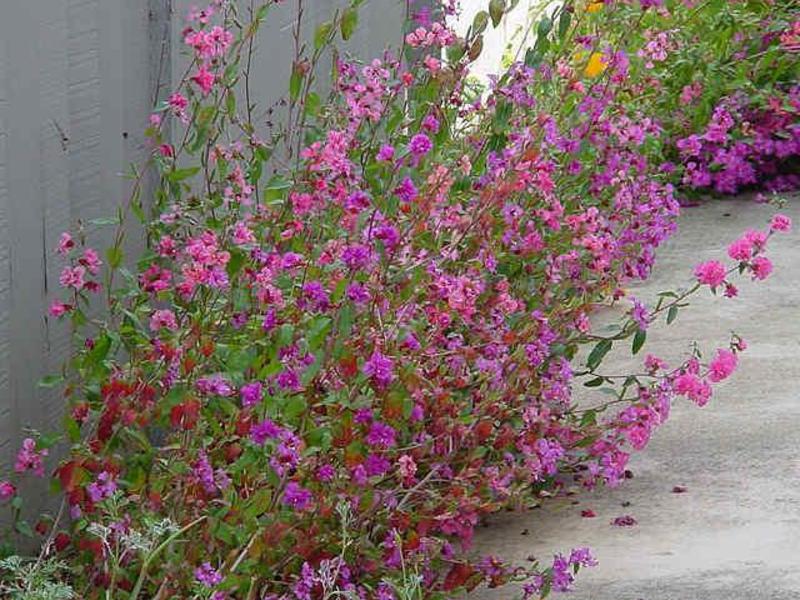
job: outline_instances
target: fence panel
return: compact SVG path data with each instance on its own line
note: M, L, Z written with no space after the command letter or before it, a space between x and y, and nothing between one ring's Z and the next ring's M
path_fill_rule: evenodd
M59 233L77 222L110 216L129 191L130 182L121 176L130 164L140 162L148 150L142 133L155 101L168 93L187 58L181 54L180 31L189 8L200 0L4 0L0 13L0 474L8 471L27 427L48 431L59 427L63 404L59 389L42 389L37 383L43 376L56 372L68 354L70 339L69 326L47 318L46 309L57 294L61 264L54 252ZM253 97L262 111L286 93L293 50L292 31L297 0L276 4L258 41L253 73ZM362 57L380 56L385 46L398 46L406 0L367 0L360 9L361 25L347 48ZM334 10L348 4L347 0L304 0L306 40L318 24L330 18ZM90 242L102 245L106 231L88 225ZM245 9L250 0L239 0Z

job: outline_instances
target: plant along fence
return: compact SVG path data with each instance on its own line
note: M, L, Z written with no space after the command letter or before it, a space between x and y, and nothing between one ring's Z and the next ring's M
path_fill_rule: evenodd
M782 215L732 244L729 263L702 262L687 290L661 293L649 306L635 298L625 319L607 335L592 330L591 307L622 295L621 285L649 275L657 247L675 231L679 202L660 157L663 138L658 111L638 100L648 79L621 31L589 40L580 29L601 10L569 3L538 24L538 39L528 55L497 78L486 98L467 82L470 62L480 55L484 30L499 23L511 5L493 0L461 39L446 26L453 2L433 12L410 12L404 45L363 64L335 49L357 28L359 1L340 11L305 43L298 36L283 125L267 128L249 89L252 49L261 22L287 7L267 3L244 12L221 0L192 14L183 38L193 57L182 83L153 117L148 132L161 185L151 204L134 195L118 215L116 243L102 254L86 246L80 230L61 236L64 294L50 310L74 328L77 350L62 374L45 383L62 386L69 407L62 436L31 435L0 492L15 516L13 537L40 536L42 553L30 560L11 555L2 562L4 592L23 599L44 588L59 598L368 599L445 598L480 585L519 584L526 599L570 589L578 569L596 564L588 548L577 548L546 563L511 564L500 557L473 557L469 546L481 517L529 498L557 495L567 487L621 483L631 451L643 448L676 399L704 406L715 384L731 375L746 342L736 336L708 354L697 350L678 365L647 354L635 373L605 374L602 360L616 344L642 356L649 324L660 318L672 323L693 293L712 291L735 297L734 277L765 279L772 268L765 251L771 234L791 227ZM34 527L22 519L16 480L28 472L43 477L45 456L58 440L69 445L53 476L63 509ZM123 225L134 216L141 220L149 249L139 257L122 257ZM578 406L572 398L575 385L601 389L592 405ZM602 6L647 18L655 8L643 3ZM104 318L90 317L87 308L95 295L105 300Z

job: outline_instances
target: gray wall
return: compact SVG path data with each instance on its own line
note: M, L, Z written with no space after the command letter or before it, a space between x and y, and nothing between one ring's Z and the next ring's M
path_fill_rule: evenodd
M112 216L116 206L126 198L129 184L121 175L131 162L140 162L147 152L142 133L155 97L170 92L172 73L180 73L183 60L179 35L189 6L203 3L199 0L1 0L0 5L0 479L8 470L27 426L50 431L59 427L63 402L57 389L42 389L36 384L44 375L57 372L69 352L69 328L44 316L51 300L58 295L58 277L62 265L53 252L59 234L80 220ZM253 94L263 108L286 92L292 51L291 27L296 0L290 0L273 9L258 42ZM362 6L359 30L349 47L358 56L378 56L387 44L395 46L400 39L404 0L369 0ZM329 18L334 7L346 5L346 0L305 0L308 31ZM102 244L103 232L90 230L90 238Z

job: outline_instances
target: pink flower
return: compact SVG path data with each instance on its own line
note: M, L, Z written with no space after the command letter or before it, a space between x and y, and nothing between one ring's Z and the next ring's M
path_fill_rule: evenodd
M87 268L92 275L97 275L97 274L102 263L96 251L90 248L85 248L83 255L78 262L83 266Z
M711 389L709 384L701 379L694 373L687 372L680 375L675 379L674 384L675 390L678 394L687 396L699 406L704 406L708 401L711 395Z
M723 349L719 349L716 356L709 365L709 379L715 383L722 381L731 375L734 371L737 365L737 358L735 354L729 350Z
M29 470L40 477L44 475L43 458L49 454L46 449L37 452L35 439L30 438L26 438L23 442L22 446L17 455L15 465L15 471L18 473L23 473Z
M204 64L198 70L196 74L191 79L200 89L204 95L208 95L212 89L216 78L214 73L210 72Z
M161 310L156 310L151 317L150 322L150 329L155 332L165 328L171 331L177 330L178 326L175 315L172 310L166 309Z
M728 250L728 254L732 259L740 261L747 261L752 255L753 247L750 241L745 238L740 238L729 245Z
M49 314L54 317L60 317L68 312L72 310L72 306L58 301L54 301L51 305L49 309Z
M394 159L395 150L392 146L387 144L382 146L376 156L376 160L383 162L388 162Z
M68 288L72 288L76 290L81 290L85 284L84 278L86 273L85 267L81 266L72 267L68 266L63 269L59 279L61 285Z
M773 270L773 266L770 260L764 256L758 256L751 261L751 268L753 273L754 279L763 280L767 278Z
M785 215L781 214L777 214L773 216L770 225L770 229L773 231L787 232L790 231L792 223L791 218Z
M67 232L63 232L60 236L56 252L62 256L66 255L74 248L75 244L73 239L71 235Z
M255 236L245 223L240 221L235 224L233 235L233 244L239 245L254 244L256 240Z
M755 254L763 250L766 244L767 240L767 234L763 232L754 230L748 230L745 234L745 238L752 244L755 250Z
M713 288L717 287L724 282L726 274L725 266L721 262L714 260L699 264L696 268L694 272L697 279L701 284L706 284Z
M16 493L16 489L14 485L7 481L0 481L0 501L5 501L13 497Z

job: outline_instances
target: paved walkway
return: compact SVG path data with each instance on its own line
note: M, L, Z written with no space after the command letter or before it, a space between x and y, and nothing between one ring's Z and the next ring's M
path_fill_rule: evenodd
M768 253L776 268L768 280L754 284L740 277L740 297L732 301L703 294L671 326L654 328L645 350L670 358L687 349L687 341L696 338L707 352L724 343L733 329L750 343L733 378L718 386L711 402L703 410L678 400L670 420L656 434L646 450L632 458L633 479L616 488L578 495L579 505L566 500L530 512L495 515L479 537L478 549L523 561L532 554L547 561L553 552L586 545L593 549L601 565L582 572L569 600L800 600L800 199L782 210L794 219L795 232L773 239ZM774 209L743 200L717 201L684 211L679 235L662 251L654 278L632 292L643 299L687 281L693 265L706 258L723 257L726 245L748 227L762 227ZM637 518L637 527L610 527L610 520L625 513ZM476 598L509 599L515 595L507 590L475 593ZM581 518L580 511L591 507L597 518ZM621 353L612 360L623 365L630 359ZM686 494L671 493L675 485L686 486Z

